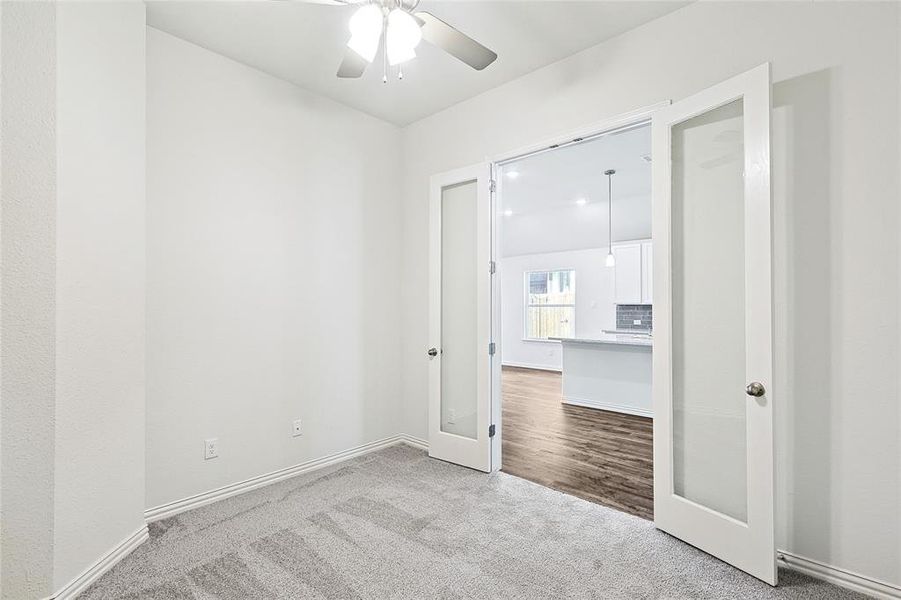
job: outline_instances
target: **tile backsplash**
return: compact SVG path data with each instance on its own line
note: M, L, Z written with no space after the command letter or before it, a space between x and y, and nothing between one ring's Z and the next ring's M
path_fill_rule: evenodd
M616 305L616 330L647 330L652 329L652 305ZM636 324L635 321L640 321L640 324Z

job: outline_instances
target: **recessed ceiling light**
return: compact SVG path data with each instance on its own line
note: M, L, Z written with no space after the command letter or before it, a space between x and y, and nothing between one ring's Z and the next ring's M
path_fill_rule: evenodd
M513 180L517 179L520 175L520 171L512 170L505 173L505 174L507 178Z
M513 215L513 211L511 209L507 209L504 211L504 215L508 217Z
M587 199L583 197L582 198L578 198L576 201L576 204L580 206L585 206L583 205L587 204Z

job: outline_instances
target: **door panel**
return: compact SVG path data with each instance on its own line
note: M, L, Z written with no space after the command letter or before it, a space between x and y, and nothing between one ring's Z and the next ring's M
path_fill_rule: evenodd
M478 332L475 326L478 318L477 277L477 248L478 186L476 180L443 188L441 195L441 353L440 359L441 377L441 431L473 439L477 439L478 358L477 350Z
M747 517L747 480L745 366L744 206L742 133L743 129L742 99L722 106L672 126L672 217L673 463L674 493L746 523Z
M770 91L769 65L764 65L667 107L653 117L654 185L653 214L655 335L654 344L654 399L655 525L773 585L776 581L774 531L772 342L771 251L769 148ZM745 390L752 381L760 384L752 396Z
M488 472L491 467L489 428L490 412L490 381L493 356L488 352L491 336L490 216L489 165L479 165L432 177L430 204L430 288L429 327L430 419L429 436L430 456Z

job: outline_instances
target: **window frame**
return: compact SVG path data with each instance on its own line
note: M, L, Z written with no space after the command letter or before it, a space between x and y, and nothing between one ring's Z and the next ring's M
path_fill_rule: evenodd
M529 308L534 307L565 308L571 307L573 309L572 324L573 335L575 336L576 312L576 296L577 292L576 283L576 269L571 267L565 267L561 268L548 268L523 271L523 283L522 288L523 296L522 325L522 341L529 342L561 344L560 340L536 337L529 337L529 329L528 325L529 319ZM534 305L530 303L529 299L530 293L530 275L536 273L544 273L548 274L567 271L571 273L571 285L573 288L573 304L550 304Z

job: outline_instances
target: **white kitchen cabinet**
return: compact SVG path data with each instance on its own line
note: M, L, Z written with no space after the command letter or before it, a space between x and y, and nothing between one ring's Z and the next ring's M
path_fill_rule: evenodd
M652 287L652 244L650 240L637 241L614 244L612 250L615 258L614 277L614 303L619 304L652 304L653 300Z
M614 277L614 300L616 304L640 304L642 296L642 255L640 243L626 243L613 246L612 250L615 258Z
M653 304L653 295L652 291L653 275L652 243L649 241L641 243L641 270L642 304Z

